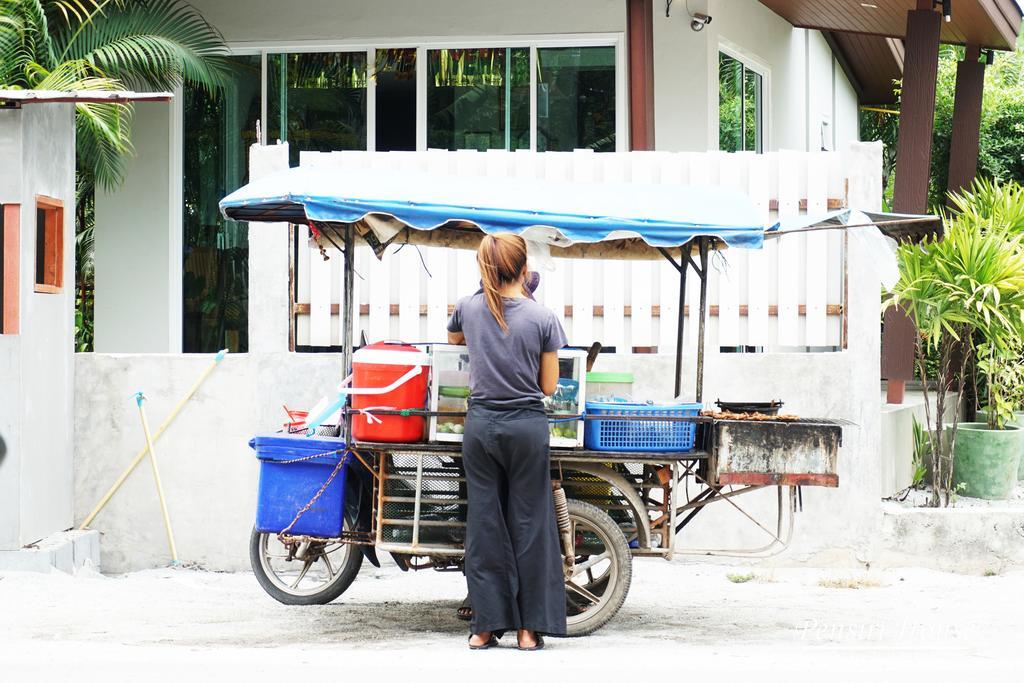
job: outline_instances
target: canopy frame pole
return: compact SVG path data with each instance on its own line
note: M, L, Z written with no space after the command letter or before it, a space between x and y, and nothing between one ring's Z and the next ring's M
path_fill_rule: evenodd
M697 271L700 279L700 304L697 355L696 382L695 399L696 403L702 403L703 393L703 382L705 355L705 343L707 300L707 274L709 242L707 237L698 237L697 242L699 251L700 267Z
M680 263L677 263L670 253L664 247L658 247L659 251L672 265L676 269L679 276L679 294L677 314L677 329L675 355L674 396L678 397L681 393L682 383L682 366L685 311L686 279L690 261L682 252L680 256Z
M344 227L343 274L344 290L343 295L342 344L343 348L342 359L343 364L342 375L347 376L352 365L354 324L353 323L354 307L357 305L353 298L354 276L355 241L353 227L347 223ZM344 422L343 437L346 444L351 443L351 416L347 409L344 413Z

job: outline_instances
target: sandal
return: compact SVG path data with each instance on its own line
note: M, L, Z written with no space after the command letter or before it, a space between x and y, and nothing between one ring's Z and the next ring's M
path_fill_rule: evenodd
M544 649L545 644L544 641L543 636L539 634L535 634L536 642L535 646L527 647L523 646L517 642L517 649L524 651L531 651L540 650Z
M472 619L473 611L468 595L457 609L457 618L464 621L468 621Z
M493 633L492 633L489 639L485 643L478 645L469 644L469 649L474 650L483 650L488 649L497 645L498 644L498 640ZM470 634L468 640L471 641L474 634Z

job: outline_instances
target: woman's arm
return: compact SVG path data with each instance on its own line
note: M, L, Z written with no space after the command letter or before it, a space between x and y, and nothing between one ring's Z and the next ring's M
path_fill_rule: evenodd
M458 345L465 345L466 343L465 336L463 332L454 332L448 331L448 340L449 344Z
M556 391L559 374L559 367L557 351L542 352L541 356L539 382L541 390L545 395L550 396Z

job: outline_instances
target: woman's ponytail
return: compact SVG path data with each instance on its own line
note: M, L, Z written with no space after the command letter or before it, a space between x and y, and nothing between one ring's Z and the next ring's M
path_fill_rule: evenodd
M526 265L527 257L526 243L522 237L509 233L500 233L491 235L485 235L478 249L477 260L481 275L483 290L489 309L501 329L506 332L509 328L504 316L504 307L500 292L501 288L519 279Z

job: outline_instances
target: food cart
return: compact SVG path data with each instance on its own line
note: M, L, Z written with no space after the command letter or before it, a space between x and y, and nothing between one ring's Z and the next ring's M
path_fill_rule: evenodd
M765 225L747 196L721 188L543 182L521 179L463 179L451 184L423 173L374 170L314 169L298 167L247 185L221 201L222 212L231 220L308 224L322 249L337 249L343 259L343 363L347 374L353 363L353 249L360 240L382 255L384 244L405 244L474 249L485 232L513 231L565 258L668 259L680 276L674 392L680 396L687 374L697 403L703 403L704 343L709 257L718 248L758 248L779 226ZM677 537L709 505L737 507L736 498L757 490L775 489L776 519L765 524L743 511L766 535L766 545L732 552L753 557L778 552L789 544L802 486L838 487L837 459L842 439L842 422L825 418L759 417L728 413L726 418L663 406L656 410L613 413L554 414L551 420L632 425L633 433L689 433L689 440L677 450L631 447L593 449L579 444L573 432L559 432L551 451L552 477L564 551L569 635L587 635L607 623L623 604L631 582L633 557L671 558L678 553ZM261 585L276 599L287 604L324 604L341 595L354 579L364 558L378 566L381 554L389 554L402 570L461 571L467 499L459 445L452 428L437 430L437 417L461 417L444 399L465 397L435 380L421 409L353 408L343 392L335 404L313 416L305 426L312 434L333 411L341 415L342 433L338 438L311 436L308 451L284 449L292 456L273 463L282 469L320 463L314 486L288 498L298 515L287 525L289 515L254 529L251 540L252 566ZM396 417L434 419L433 437L414 444L352 439L353 421ZM700 289L696 367L684 374L682 347L686 287ZM299 531L296 520L332 504L343 508L337 530L327 535ZM465 370L449 359L432 367L435 377ZM858 220L833 215L804 225L841 226Z

